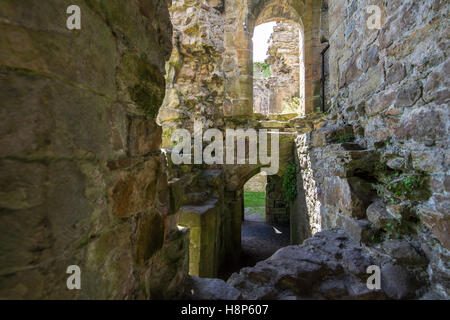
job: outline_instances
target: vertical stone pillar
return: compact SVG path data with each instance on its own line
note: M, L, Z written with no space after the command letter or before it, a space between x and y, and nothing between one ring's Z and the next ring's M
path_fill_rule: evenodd
M217 276L218 268L218 249L217 251L219 233L218 226L218 214L220 211L217 203L217 199L213 199L200 206L183 206L180 213L179 224L182 226L189 227L190 231L189 262L189 274L201 277L213 278Z
M226 101L224 105L224 114L226 117L247 116L252 114L253 110L253 81L252 74L253 60L252 37L247 19L248 11L246 1L235 1L227 0L225 5L226 9L226 24L224 28L225 36L225 56L223 68L226 76L225 89L226 97Z
M320 32L320 19L321 11L320 2L311 2L303 17L304 29L304 50L305 72L305 114L320 110L321 102L320 92L321 88L321 55Z

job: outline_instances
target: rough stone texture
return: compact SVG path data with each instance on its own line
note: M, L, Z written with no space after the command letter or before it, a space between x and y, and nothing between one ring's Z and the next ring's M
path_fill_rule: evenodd
M240 291L244 299L291 299L295 300L312 299L331 299L335 300L344 299L412 299L420 297L427 299L430 295L436 299L442 299L442 296L434 295L427 291L427 284L424 280L425 273L423 268L425 260L405 241L393 241L385 243L384 247L395 248L390 257L386 250L377 251L370 247L362 246L352 240L342 229L334 229L319 232L299 246L290 246L280 249L268 259L257 263L254 267L243 268L237 273L232 274L227 282ZM379 266L381 271L381 290L372 290L367 288L367 279L374 273L367 273L367 267L372 265ZM402 256L415 259L416 268L411 268L411 261L401 260Z
M447 32L449 4L443 1L341 1L328 2L329 36L329 89L327 121L317 130L297 137L297 157L305 191L305 199L296 199L306 205L306 211L301 220L308 222L311 233L337 226L344 228L369 246L374 246L370 239L379 232L389 238L397 234L388 230L396 220L405 228L399 236L413 243L428 263L425 278L434 294L443 298L449 298L449 197L445 182L449 171L449 125L450 121L448 81L444 75L448 72L448 41L445 36ZM376 194L371 185L383 186L406 183L406 175L425 177L421 186L415 188L414 192L425 192L423 197L403 197L401 201L392 200L384 194ZM378 5L382 10L382 29L370 30L367 26L368 15L365 9L370 4ZM397 298L406 297L399 286L389 295ZM391 183L385 179L396 172L401 177ZM404 268L413 267L414 261L407 261ZM395 255L395 249L385 255ZM368 238L364 239L364 231Z
M230 117L251 115L253 106L253 88L252 39L254 27L260 24L274 20L295 23L303 26L304 44L304 62L305 70L300 70L300 74L305 74L304 89L305 103L303 113L309 113L320 104L320 69L321 65L320 48L320 41L319 37L321 25L320 21L321 17L320 12L321 5L320 1L307 0L303 1L290 0L282 1L265 0L259 1L241 0L243 1L225 0L225 24L224 28L225 36L225 51L224 62L226 102L224 109L224 115Z
M0 95L5 107L1 109L0 166L0 298L172 298L180 295L187 272L208 277L216 276L224 265L235 263L240 251L240 232L243 209L243 185L262 168L261 162L253 165L173 166L159 150L162 136L165 147L174 128L192 129L193 119L200 120L205 128L266 128L280 136L280 177L294 154L298 172L296 201L289 205L292 243L298 243L322 230L340 227L348 233L324 231L301 246L287 247L254 268L244 269L230 280L248 298L377 298L379 293L368 292L362 279L363 269L371 259L384 269L384 293L392 299L438 297L448 300L450 284L450 238L449 109L447 40L449 3L441 0L414 1L348 0L320 1L175 0L169 8L175 28L171 43L171 30L166 1L141 0L125 1L82 0L83 30L69 32L64 25L68 0L43 2L3 0L0 5ZM303 26L305 81L305 116L252 116L253 96L252 35L255 25L272 20L292 21ZM321 52L329 43L325 66L327 116L314 114L320 106ZM74 263L82 267L82 291L67 291L65 269ZM368 30L366 6L377 3L383 11L381 30ZM190 264L186 258L189 231L176 228L178 221L191 228ZM421 177L411 194L402 189L412 185L412 177ZM163 131L154 123L160 104L164 105L158 116Z
M170 10L171 20L174 26L173 49L170 59L166 65L167 73L166 79L167 83L166 96L158 117L158 122L163 125L164 131L170 134L170 129L181 127L185 129L192 129L195 120L201 121L205 128L223 126L224 76L221 67L224 49L224 21L220 11L199 0L194 1L173 1Z
M307 240L300 246L290 246L280 249L269 259L259 262L253 267L247 267L232 275L227 282L240 290L244 299L330 299L385 299L386 297L382 290L369 290L365 284L369 275L365 271L373 262L368 254L355 242L351 241L343 231L337 229L316 233L314 237ZM407 289L405 293L412 294Z
M160 153L161 131L155 123L155 117L164 97L164 64L170 54L171 23L165 1L134 0L130 1L78 1L82 14L82 30L70 32L66 27L66 10L72 1L6 1L0 2L0 95L2 102L1 118L0 159L0 297L11 299L125 299L170 298L178 296L187 272L187 246L188 232L176 229L176 220L168 216L172 210L168 193L165 159ZM82 290L67 290L68 265L80 265Z
M290 215L290 204L287 200L283 191L283 179L277 175L267 176L266 197L266 221L270 223L289 223Z
M278 175L282 176L286 166L292 159L293 138L296 132L305 132L313 128L316 118L303 117L291 122L296 115L286 115L271 117L256 114L251 117L253 104L252 77L253 68L251 38L255 26L271 19L282 19L299 25L303 21L305 46L304 59L311 71L306 77L305 91L310 93L310 99L305 102L305 108L312 111L312 105L318 98L319 65L317 40L312 34L320 17L316 11L320 6L314 1L296 2L291 0L281 4L265 1L256 3L244 1L173 1L170 10L174 30L172 55L166 66L167 72L166 80L167 84L165 99L157 119L163 128L163 145L169 156L173 145L169 138L175 128L188 129L192 134L194 120L200 121L205 129L213 127L221 130L237 128L280 130L280 169ZM203 217L195 220L192 214L184 220L184 225L190 227L192 234L203 234L207 237L191 236L190 251L197 258L190 261L191 274L209 277L217 276L224 264L235 264L240 248L240 229L243 210L243 186L251 177L260 172L262 164L253 165L214 165L208 169L201 166L169 166L169 179L179 179L183 187L181 193L182 203L181 214L196 212ZM201 177L203 171L209 169L221 172L222 184L213 185L206 189ZM212 209L218 217L205 224L207 230L199 230L199 221L210 220L201 214L210 199L215 203ZM208 260L208 267L203 266L202 257ZM206 253L197 252L198 247ZM215 239L208 243L206 239ZM206 272L199 272L203 267Z
M382 277L381 281L383 290L389 298L394 299L408 299L414 297L414 293L417 288L417 285L405 268L398 265L392 264L386 264L381 270Z
M386 206L382 200L378 200L374 202L367 208L367 212L366 210L368 220L374 225L378 227L386 227L386 224L396 218L392 215L390 214L386 208Z
M208 278L201 278L194 276L190 276L186 288L186 299L193 300L238 300L241 296L241 292L225 282L224 280Z

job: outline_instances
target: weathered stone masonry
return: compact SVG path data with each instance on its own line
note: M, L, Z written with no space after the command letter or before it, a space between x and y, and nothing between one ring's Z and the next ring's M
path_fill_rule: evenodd
M361 0L273 0L177 0L172 2L143 0L119 1L79 0L83 15L82 31L67 31L65 10L70 1L2 1L0 5L0 95L2 103L0 133L0 298L135 299L176 298L183 294L188 273L205 277L217 277L225 267L236 265L239 255L244 183L260 171L261 165L173 165L170 160L170 136L175 128L191 128L196 119L206 128L246 128L280 130L280 171L268 188L278 185L288 163L297 163L297 198L288 205L292 245L279 251L273 257L236 273L226 283L213 280L233 297L262 299L323 298L379 299L449 298L449 213L449 110L447 38L449 4L443 0L410 1ZM253 115L252 32L257 24L275 20L299 22L303 36L305 71L305 116ZM382 267L382 291L372 292L365 287L366 267L372 263ZM81 266L83 291L69 291L66 287L66 267L73 264ZM321 51L329 45L326 84L326 114L317 113L321 106ZM376 3L383 11L381 30L368 30L366 6ZM197 284L212 282L189 278Z
M449 158L449 101L448 82L445 76L448 72L448 40L444 36L448 27L448 4L442 1L330 1L329 6L329 79L330 99L326 102L331 111L322 129L297 137L297 152L303 185L306 192L306 220L310 222L313 233L318 230L341 226L358 241L367 242L370 232L379 227L385 228L386 219L396 217L411 230L402 240L411 245L428 260L425 279L434 291L447 298L449 293L449 196L448 192ZM396 172L402 177L426 175L424 190L428 189L429 195L419 200L418 194L395 203L374 193L371 185L387 183L379 180L383 174L390 175ZM366 27L367 15L364 9L371 3L382 7L382 26L380 30L370 30ZM380 251L380 246L367 245L373 253ZM400 178L392 183L405 183Z
M177 209L169 197L165 158L160 154L161 128L156 125L155 118L164 96L164 63L171 51L171 26L166 1L76 1L82 11L82 30L70 32L66 27L66 10L72 1L1 1L0 6L0 93L1 99L0 150L0 297L11 299L135 299L176 297L187 273L187 256L188 232L176 229ZM77 264L82 270L82 290L69 291L66 286L66 267Z

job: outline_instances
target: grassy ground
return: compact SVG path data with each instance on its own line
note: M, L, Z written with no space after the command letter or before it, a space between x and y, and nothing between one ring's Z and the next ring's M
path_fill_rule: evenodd
M266 197L265 192L244 192L244 206L245 214L247 215L251 215L255 214L261 216L265 219L265 201L266 203L265 195Z
M265 192L244 192L244 206L245 208L250 207L263 207L265 206L266 198Z

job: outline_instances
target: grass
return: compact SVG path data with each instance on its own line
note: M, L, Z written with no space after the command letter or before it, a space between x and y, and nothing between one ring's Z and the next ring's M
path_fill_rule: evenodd
M244 192L244 206L245 208L252 207L265 207L266 197L266 196L265 192Z

